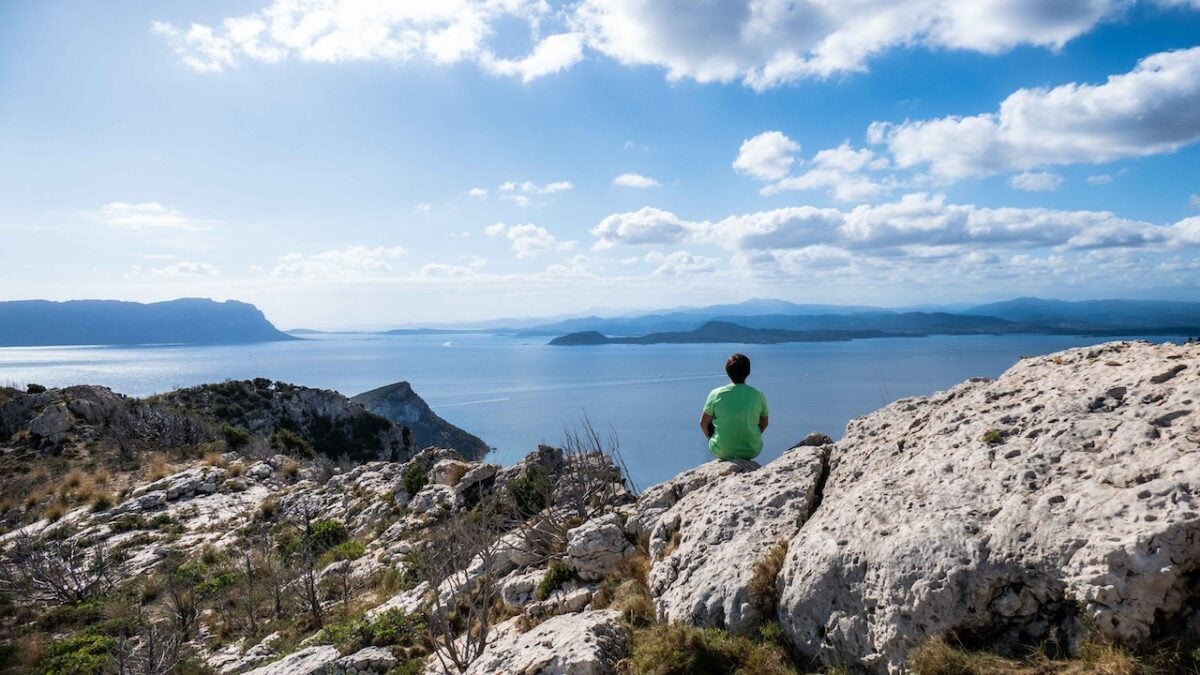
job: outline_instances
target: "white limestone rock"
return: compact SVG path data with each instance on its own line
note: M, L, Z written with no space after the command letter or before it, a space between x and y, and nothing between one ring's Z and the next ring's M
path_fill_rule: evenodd
M304 648L277 661L249 671L250 675L321 675L332 670L335 663L341 656L336 647L328 645L321 645Z
M628 633L619 621L619 614L611 609L562 615L550 618L526 633L507 633L496 638L470 666L464 675L493 675L499 673L520 673L526 675L613 675L616 671L616 663L627 653Z
M639 498L636 504L627 512L629 515L626 528L635 538L653 531L659 517L668 509L689 493L703 486L733 474L757 470L760 464L750 460L735 460L730 462L711 461L684 472L669 480L646 489Z
M720 627L739 632L750 632L764 620L760 609L751 602L748 589L756 563L781 541L792 538L815 507L828 449L808 446L794 448L760 469L720 476L690 491L660 516L650 538L651 569L649 582L661 621Z
M397 664L398 660L386 649L378 647L368 647L336 660L334 665L335 671L343 673L385 673Z
M600 580L616 568L623 558L633 553L634 547L626 537L617 513L610 513L585 522L579 526L568 531L568 539L563 562L583 580Z
M1147 638L1157 621L1188 620L1200 603L1192 580L1200 568L1200 346L1113 343L1022 361L995 381L975 380L930 397L902 400L851 423L835 449L820 509L792 540L781 578L780 618L793 643L803 652L828 662L858 664L876 672L903 672L908 652L926 640L952 632L1028 642L1057 637L1069 644L1084 628L1070 607L1077 605L1099 636L1134 646Z

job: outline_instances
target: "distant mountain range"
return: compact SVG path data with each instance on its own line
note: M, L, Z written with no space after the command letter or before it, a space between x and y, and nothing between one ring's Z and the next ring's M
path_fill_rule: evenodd
M276 329L254 305L235 301L217 302L207 299L180 299L148 304L107 300L82 300L59 302L39 300L0 302L0 346L103 345L169 344L228 344L290 340L297 339Z
M887 310L876 308L834 308L847 311L829 312L830 306L793 306L799 309L786 313L737 315L726 306L632 317L574 319L520 330L519 335L560 334L549 344L566 345L684 343L766 343L823 341L902 336L994 334L1077 334L1100 335L1144 334L1189 335L1200 334L1200 303L1120 300L1073 302L1025 298L968 308L960 312Z

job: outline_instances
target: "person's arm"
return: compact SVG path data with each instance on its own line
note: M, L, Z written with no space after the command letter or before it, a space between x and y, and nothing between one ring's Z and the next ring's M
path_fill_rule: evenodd
M712 416L706 412L702 414L700 421L700 427L706 439L707 438L711 438L713 431L712 420Z
M760 430L760 434L766 430L768 426L769 411L766 400L765 395L759 392L761 403L761 408L758 425Z
M765 432L768 426L768 416L762 414L759 418L758 424L760 431L760 433Z

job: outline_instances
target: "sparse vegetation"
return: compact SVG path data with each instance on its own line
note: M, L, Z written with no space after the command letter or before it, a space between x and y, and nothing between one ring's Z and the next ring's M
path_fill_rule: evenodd
M788 539L783 539L767 551L765 555L754 564L752 577L748 585L748 593L751 602L764 618L774 616L778 602L778 594L777 579L787 555L788 547Z
M553 592L562 588L565 583L574 579L574 574L562 561L553 561L548 567L544 576L536 589L535 596L538 600L546 600Z
M981 441L989 445L994 445L1002 443L1004 440L1004 434L1000 430L994 429L990 429L985 431L981 438Z
M785 651L776 645L755 641L750 638L711 628L704 629L684 624L670 624L651 627L634 632L632 655L624 665L623 673L631 675L792 675L798 672L790 662Z
M428 475L427 471L414 461L406 469L402 480L404 488L407 494L411 496L418 494L428 483Z

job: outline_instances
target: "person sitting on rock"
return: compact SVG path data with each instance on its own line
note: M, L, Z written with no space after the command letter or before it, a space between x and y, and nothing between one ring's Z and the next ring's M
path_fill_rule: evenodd
M751 371L750 359L743 354L735 353L727 361L725 369L731 383L713 390L708 395L699 424L707 439L709 452L719 460L754 459L763 448L762 434L768 426L768 406L764 395L758 390L744 383Z

